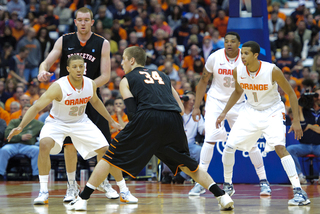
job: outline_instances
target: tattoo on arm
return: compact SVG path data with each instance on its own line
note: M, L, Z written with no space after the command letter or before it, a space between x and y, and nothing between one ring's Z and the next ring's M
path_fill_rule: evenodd
M204 70L201 78L204 80L208 79L210 74L209 73L207 70Z

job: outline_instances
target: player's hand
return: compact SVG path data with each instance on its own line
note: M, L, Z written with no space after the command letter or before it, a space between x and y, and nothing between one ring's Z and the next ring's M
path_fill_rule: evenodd
M114 129L120 130L124 129L123 128L120 124L114 121L110 124Z
M52 73L45 71L41 71L38 75L38 80L42 82L47 81L51 78L51 75L52 77L54 73Z
M289 134L292 131L294 131L295 137L295 139L300 140L303 135L303 131L301 127L300 123L298 120L297 122L293 121L291 126L288 132Z
M198 122L199 121L201 117L201 113L200 108L194 108L192 113L192 117L195 122Z
M11 140L13 136L18 135L20 132L21 134L22 128L21 127L17 127L17 128L12 129L10 133L7 138L8 142L10 142L10 140Z
M225 113L221 113L217 119L216 122L216 127L217 129L221 127L221 124L225 119L226 114Z

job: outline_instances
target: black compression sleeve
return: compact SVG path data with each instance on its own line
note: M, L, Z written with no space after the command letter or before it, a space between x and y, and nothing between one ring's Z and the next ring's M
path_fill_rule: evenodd
M133 97L132 97L125 99L124 102L126 106L127 110L127 115L129 120L132 120L133 117L136 112L137 107L136 104L136 103Z

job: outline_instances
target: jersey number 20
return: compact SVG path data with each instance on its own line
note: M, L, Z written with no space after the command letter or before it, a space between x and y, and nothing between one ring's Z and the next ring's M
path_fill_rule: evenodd
M139 72L141 75L145 75L146 79L144 81L145 83L150 84L154 84L156 80L157 81L158 81L159 84L163 84L163 85L165 84L163 80L157 71L153 71L152 70L151 75L147 72L141 71Z

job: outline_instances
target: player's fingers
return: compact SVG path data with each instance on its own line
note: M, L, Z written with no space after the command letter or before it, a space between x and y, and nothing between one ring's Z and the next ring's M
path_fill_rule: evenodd
M290 127L290 130L289 128L288 133L291 133L292 129L292 127Z

